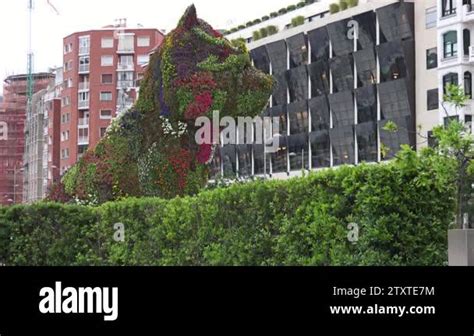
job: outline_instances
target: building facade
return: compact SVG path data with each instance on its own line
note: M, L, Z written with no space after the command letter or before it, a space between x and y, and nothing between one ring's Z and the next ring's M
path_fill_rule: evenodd
M1 129L0 140L0 205L8 205L21 203L23 198L23 177L25 169L24 167L23 158L25 147L25 123L27 107L28 75L16 75L7 77L4 82L4 97L2 113L0 113L0 125ZM46 88L54 75L50 73L39 73L33 75L33 92L37 92Z
M257 26L227 35L229 39L244 38L248 43L254 65L261 70L274 76L277 84L264 115L279 118L279 129L272 129L273 135L279 138L280 147L277 153L267 153L263 145L229 145L222 148L213 163L213 175L235 176L266 175L275 178L283 178L301 174L302 170L311 170L365 162L379 162L392 158L404 143L417 148L416 123L425 121L417 119L418 98L426 104L425 95L418 97L416 83L417 67L415 35L417 22L425 17L425 10L420 11L412 1L399 1L368 0L359 2L358 6L333 14L328 14L329 1L322 1L303 8L290 15L305 15L304 24L293 27L279 17L277 22L267 21L261 25L276 25L280 32L252 42L252 31L261 28ZM394 132L386 131L385 127L390 120L397 125L398 130ZM428 36L424 25L418 29Z
M439 117L439 123L442 124L452 119L460 120L472 125L473 106L472 97L472 77L474 73L474 49L472 46L471 39L474 32L474 8L470 0L437 0L437 21L438 65L438 89L441 95L445 92L447 84L453 84L462 86L466 95L471 98L466 107L458 111L452 106L441 103Z
M57 181L59 177L59 169L60 163L59 159L60 129L61 97L62 87L63 89L62 68L54 69L55 78L51 80L47 88L38 92L33 95L31 111L27 112L25 128L24 180L23 187L23 203L32 203L44 199L52 183Z
M113 27L75 33L64 38L64 89L62 93L61 123L60 168L61 174L77 162L80 157L90 148L94 147L104 135L112 119L123 111L132 106L137 96L137 89L139 80L143 74L143 65L148 63L150 51L157 47L164 38L163 34L156 29L127 29L123 23Z

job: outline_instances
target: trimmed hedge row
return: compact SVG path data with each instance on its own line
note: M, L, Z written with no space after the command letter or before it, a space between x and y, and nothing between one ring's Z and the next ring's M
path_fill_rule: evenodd
M439 162L407 153L408 158L388 164L347 167L315 173L306 177L282 181L259 181L246 184L237 184L227 188L205 191L194 197L178 198L172 200L150 199L131 199L105 204L97 208L48 203L0 209L0 263L11 265L318 265L445 265L447 260L447 230L454 217L454 187L449 181L450 171L439 168ZM348 223L357 223L360 229L359 242L353 243L348 240ZM125 227L125 242L115 242L114 238L114 223L123 223Z

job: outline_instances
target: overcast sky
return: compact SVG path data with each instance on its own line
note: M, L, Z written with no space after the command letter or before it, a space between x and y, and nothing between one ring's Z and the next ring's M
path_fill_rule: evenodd
M56 14L53 9L49 7L46 0L34 0L35 6L33 25L33 47L35 55L35 71L44 71L53 66L60 66L62 62L62 38L76 31L99 28L109 24L113 24L116 18L128 18L128 27L134 27L138 24L148 27L170 30L174 28L177 22L187 6L191 4L193 0L173 0L169 1L157 0L50 0L61 14ZM2 81L8 75L26 72L27 32L28 23L27 6L28 0L0 0L0 34L1 39L0 62L0 77ZM226 29L259 17L298 1L284 0L194 0L199 16L207 21L216 28Z

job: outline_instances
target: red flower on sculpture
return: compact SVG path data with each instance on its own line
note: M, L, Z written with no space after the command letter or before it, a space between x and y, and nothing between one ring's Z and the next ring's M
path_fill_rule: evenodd
M199 150L197 154L197 161L201 164L207 164L209 161L212 155L213 149L213 145L209 144L204 144L199 147Z

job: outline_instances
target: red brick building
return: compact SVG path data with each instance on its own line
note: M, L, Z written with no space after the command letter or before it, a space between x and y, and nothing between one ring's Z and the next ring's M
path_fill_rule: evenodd
M89 148L93 148L103 136L112 119L123 111L132 106L137 96L138 81L143 74L143 65L148 63L150 52L163 41L164 37L162 33L156 29L127 29L124 24L97 30L78 32L64 38L64 89L62 93L61 123L60 138L60 172L63 173L74 164Z
M8 205L21 203L23 198L23 175L24 169L23 162L23 158L25 146L25 125L27 101L27 75L16 75L5 78L3 91L4 98L0 112L0 205ZM46 88L55 75L48 73L39 73L33 75L33 92L35 93Z

